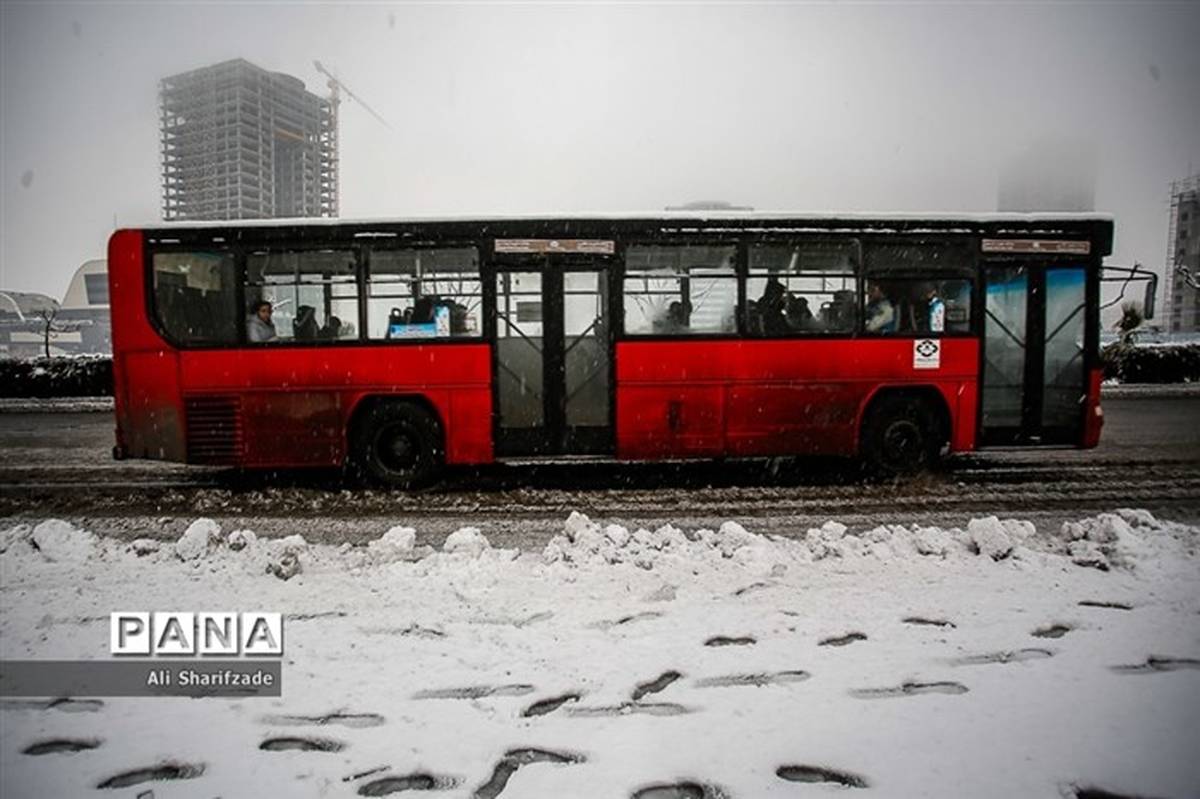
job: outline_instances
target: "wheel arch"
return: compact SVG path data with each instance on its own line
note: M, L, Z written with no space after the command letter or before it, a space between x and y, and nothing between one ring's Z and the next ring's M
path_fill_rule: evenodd
M855 431L854 452L862 453L864 442L864 430L875 410L883 403L893 399L912 399L922 402L932 411L934 419L938 427L937 432L943 445L951 441L952 427L952 418L949 404L941 390L930 384L917 385L887 385L876 388L864 401L859 413Z
M352 456L352 445L357 428L372 409L380 405L393 403L414 405L429 413L437 425L437 433L441 436L443 449L446 445L446 427L444 418L438 407L427 395L419 393L403 393L391 394L381 393L358 396L343 428L343 461L348 461Z

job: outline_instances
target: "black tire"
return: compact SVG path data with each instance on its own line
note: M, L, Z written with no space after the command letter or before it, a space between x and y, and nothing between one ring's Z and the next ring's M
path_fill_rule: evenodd
M896 396L885 398L874 404L863 426L861 453L868 470L876 476L891 477L916 474L934 466L941 452L943 436L934 414L926 402L914 397Z
M356 421L350 443L352 465L361 476L371 481L396 488L411 488L431 483L440 473L444 465L445 449L441 428L435 416L420 405L403 401L387 401L374 404Z

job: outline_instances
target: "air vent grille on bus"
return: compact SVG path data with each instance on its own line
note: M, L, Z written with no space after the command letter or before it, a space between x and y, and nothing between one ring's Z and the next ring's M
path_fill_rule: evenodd
M219 464L236 464L243 454L243 437L240 402L238 397L206 396L188 398L186 402L187 456L188 463Z

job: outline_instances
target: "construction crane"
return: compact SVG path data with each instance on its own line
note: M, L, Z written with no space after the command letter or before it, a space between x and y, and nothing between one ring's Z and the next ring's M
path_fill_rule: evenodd
M393 130L392 126L368 104L347 87L344 83L322 65L320 61L314 59L313 63L316 70L327 78L327 85L331 92L330 101L332 105L335 124L336 125L337 116L341 92L359 104L378 121L390 130Z

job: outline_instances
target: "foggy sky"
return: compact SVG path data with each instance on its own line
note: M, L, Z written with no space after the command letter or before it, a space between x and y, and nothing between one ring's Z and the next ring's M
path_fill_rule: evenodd
M341 216L352 217L485 213L646 211L700 199L720 199L771 211L985 212L994 210L1002 167L1037 141L1076 141L1096 156L1096 209L1116 215L1115 263L1141 262L1161 270L1166 255L1168 183L1200 168L1200 4L792 5L320 5L291 3L153 5L89 3L0 5L0 288L39 291L61 298L75 269L87 258L102 257L112 228L160 221L157 81L164 76L236 57L302 78L312 92L328 93L312 62L317 59L389 121L390 130L351 100L340 107Z

